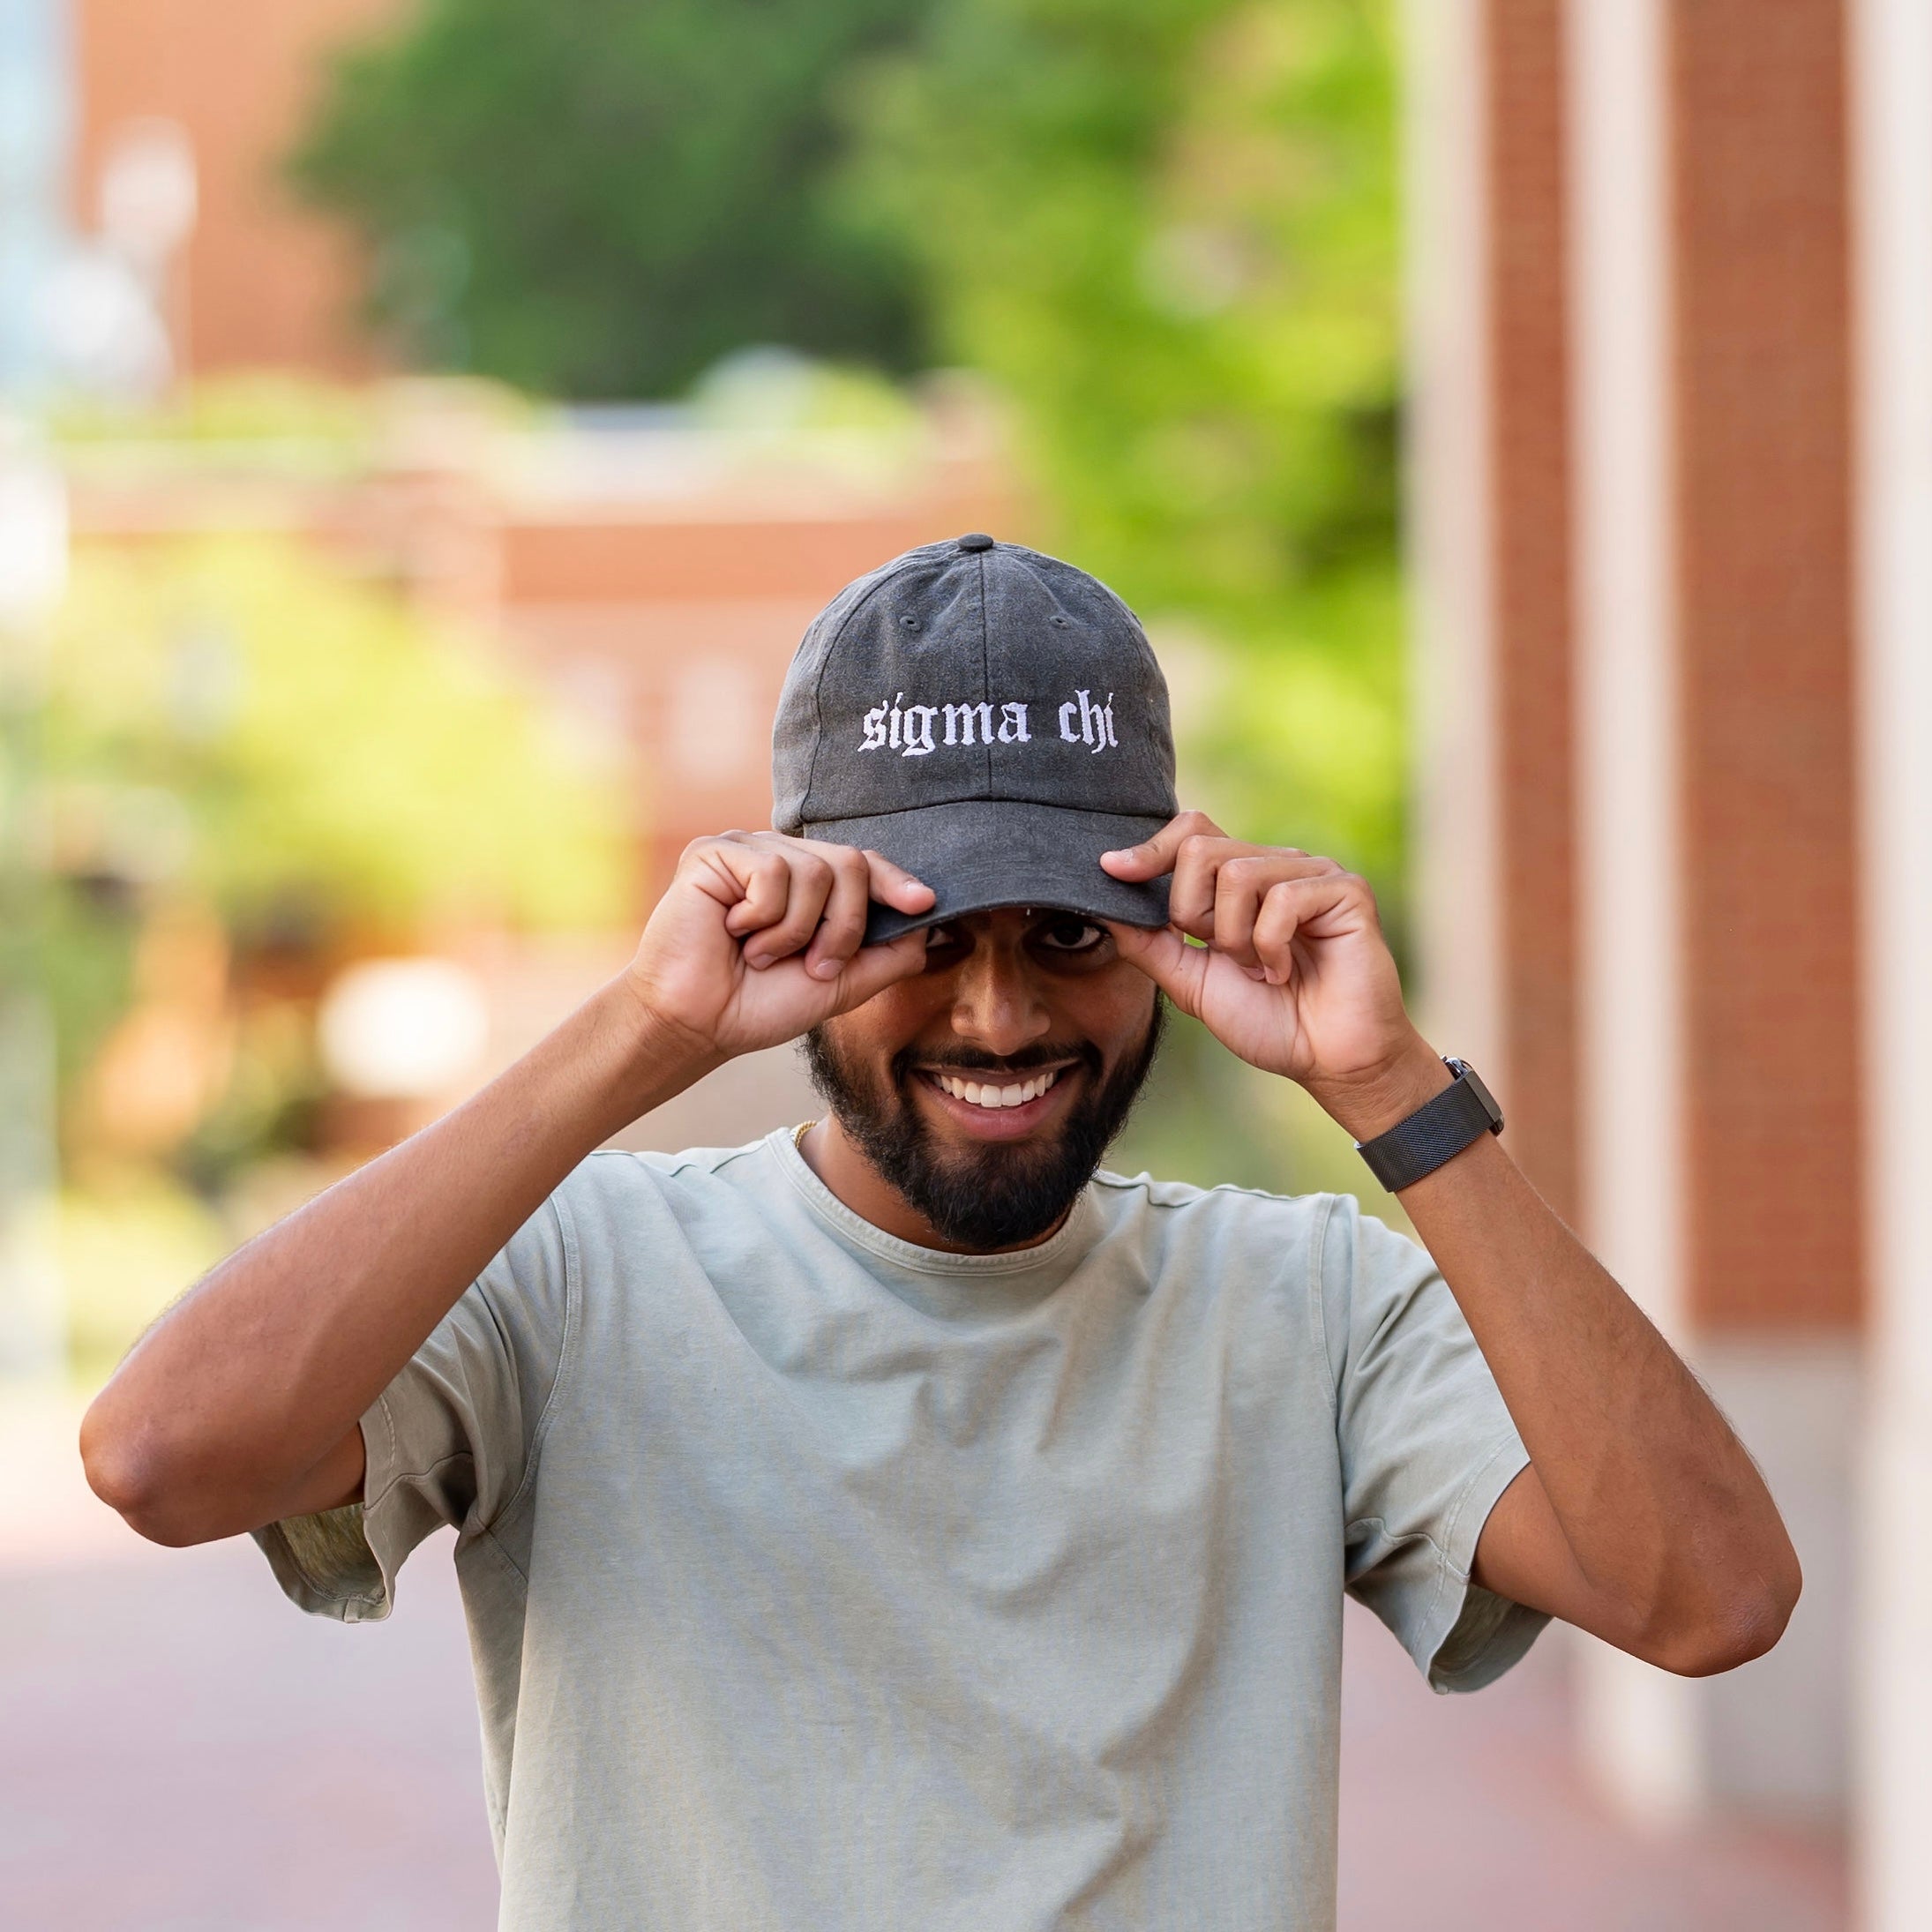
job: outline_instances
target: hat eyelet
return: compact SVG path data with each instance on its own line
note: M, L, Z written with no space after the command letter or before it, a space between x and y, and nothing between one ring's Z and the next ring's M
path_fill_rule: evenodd
M1057 612L1050 615L1049 621L1053 625L1063 629L1069 627L1069 620L1062 614Z
M903 614L900 618L900 624L905 630L917 632L920 627L919 619L911 614Z

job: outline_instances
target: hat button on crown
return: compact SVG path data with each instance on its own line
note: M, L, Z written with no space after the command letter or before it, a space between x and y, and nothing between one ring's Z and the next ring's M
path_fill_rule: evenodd
M961 550L973 552L989 550L994 547L994 539L986 534L975 532L963 535L956 539L956 548Z

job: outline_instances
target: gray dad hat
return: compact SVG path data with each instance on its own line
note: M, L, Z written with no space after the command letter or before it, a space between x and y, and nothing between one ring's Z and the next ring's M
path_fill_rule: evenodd
M1094 578L1055 558L977 533L910 550L845 588L809 626L786 677L773 732L774 827L781 832L878 850L933 887L934 909L917 917L872 903L869 942L991 907L1030 903L1149 928L1167 922L1167 880L1122 883L1100 869L1100 853L1146 840L1178 812L1166 685L1140 625L1123 602Z

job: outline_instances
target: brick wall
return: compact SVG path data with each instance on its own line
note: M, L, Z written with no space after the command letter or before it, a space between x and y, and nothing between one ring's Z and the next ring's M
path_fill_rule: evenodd
M1682 868L1691 1305L1698 1322L1717 1327L1852 1324L1861 1302L1856 855L1853 825L1849 306L1844 19L1831 0L1766 6L1750 0L1696 0L1671 9L1671 37Z
M368 372L373 356L352 325L359 276L351 243L340 229L299 206L281 179L281 161L299 134L328 49L371 29L398 11L398 0L73 0L79 118L72 213L86 230L96 225L100 165L118 129L138 117L160 116L181 125L193 146L198 176L198 218L170 295L181 363L194 374L272 365L344 376Z

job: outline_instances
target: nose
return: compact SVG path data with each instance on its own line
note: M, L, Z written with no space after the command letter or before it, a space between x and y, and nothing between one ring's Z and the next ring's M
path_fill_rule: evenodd
M962 1041L994 1056L1007 1057L1047 1035L1052 1022L1022 955L1015 947L983 940L957 970L951 1017L954 1032Z

